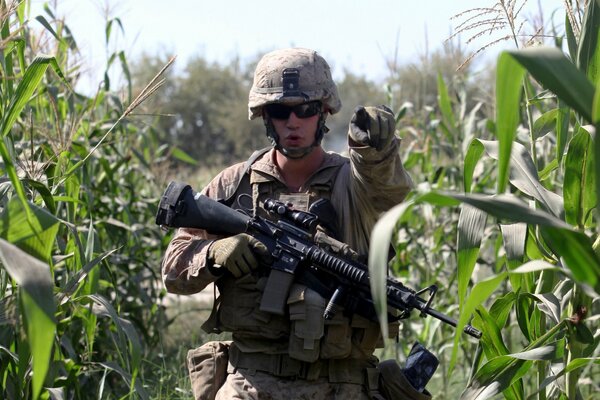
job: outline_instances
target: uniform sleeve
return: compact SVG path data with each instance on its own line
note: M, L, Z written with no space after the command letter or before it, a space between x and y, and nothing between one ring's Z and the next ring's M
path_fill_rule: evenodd
M413 186L412 180L402 164L399 154L399 139L394 137L388 146L380 151L367 146L349 146L350 162L345 165L338 175L333 189L332 200L338 212L339 223L342 228L343 241L348 244L362 255L368 255L370 233L381 214L403 201Z
M162 263L162 278L168 292L178 294L190 294L197 293L216 280L217 276L213 275L207 266L207 255L210 244L221 236L212 235L201 229L180 228L174 235L167 248ZM226 198L233 190L240 173L240 166L236 165L225 170L217 175L201 193L214 199Z
M207 261L207 251L212 240L208 239L205 231L201 230L180 228L176 232L167 249L162 264L162 273L163 281L168 292L179 294L191 294L199 292L203 289L210 283L215 281L217 277L210 273L206 267Z
M357 197L362 197L360 203L368 202L372 204L375 210L380 213L386 211L403 201L414 185L408 173L404 168L399 153L400 139L394 137L387 148L378 151L374 148L367 146L349 146L352 176L352 196Z

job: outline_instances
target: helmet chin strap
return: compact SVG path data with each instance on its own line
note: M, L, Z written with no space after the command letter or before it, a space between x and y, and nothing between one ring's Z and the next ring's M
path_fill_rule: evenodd
M305 157L313 151L313 149L320 145L325 133L329 130L325 125L325 113L320 111L319 119L314 142L309 146L294 148L283 147L279 142L279 138L271 119L269 116L264 117L264 122L266 129L266 134L274 148L280 152L286 157L292 159L300 159Z

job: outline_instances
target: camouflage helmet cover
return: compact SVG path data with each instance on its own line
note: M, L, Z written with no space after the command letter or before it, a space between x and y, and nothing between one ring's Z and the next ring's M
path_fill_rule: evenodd
M249 120L261 116L263 106L274 103L294 103L318 100L322 102L326 110L333 114L339 111L341 107L341 102L329 66L323 57L313 50L301 48L291 48L271 52L264 55L257 65L254 76L253 84L249 94ZM283 85L284 71L298 71L298 88L293 95L286 94Z

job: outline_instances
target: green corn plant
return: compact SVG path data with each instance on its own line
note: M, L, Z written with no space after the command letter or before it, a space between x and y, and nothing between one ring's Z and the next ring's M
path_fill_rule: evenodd
M77 55L76 43L67 26L46 6L46 15L29 20L27 14L28 4L0 1L1 30L0 89L0 156L0 377L0 397L8 399L36 398L151 398L148 389L161 375L155 350L166 322L160 302L163 291L157 267L167 240L155 229L153 219L166 152L152 127L134 115L134 108L161 86L160 76L126 106L107 81L92 98L74 91L79 72L68 63ZM42 34L50 35L55 46L46 50L49 55L32 54L33 42ZM115 51L107 60L107 74L117 58L127 77L127 58L123 52ZM115 20L107 21L107 43ZM42 31L31 29L36 22Z
M597 69L600 2L591 0L586 6L580 36L575 37L566 29L574 58L570 59L559 48L535 48L505 52L498 58L496 88L496 113L494 121L488 121L464 151L462 192L454 185L423 187L405 202L383 216L373 232L369 264L372 277L372 288L383 322L387 316L383 288L387 265L384 248L390 238L405 239L419 211L433 207L452 210L459 208L456 237L456 288L447 287L457 297L447 296L440 302L458 304L459 325L453 340L451 360L446 372L465 368L465 363L456 364L458 352L471 355L472 375L462 383L466 388L460 396L465 399L482 399L500 396L509 399L538 398L593 398L599 389L593 377L599 372L597 319L600 288L600 261L598 254L596 156L598 148L593 127L598 125L598 84ZM444 84L438 84L441 120L446 124L437 134L444 137L453 125L452 110ZM471 319L485 333L478 344L460 337L461 327ZM423 248L417 253L402 254L407 246L405 240L396 246L407 265L422 258ZM447 350L446 341L438 335L434 345ZM518 126L526 127L529 138L519 133ZM479 276L483 266L487 272L483 278ZM444 225L448 220L440 219L437 224ZM439 282L454 283L439 277ZM418 231L426 236L432 232ZM413 279L423 277L418 272Z

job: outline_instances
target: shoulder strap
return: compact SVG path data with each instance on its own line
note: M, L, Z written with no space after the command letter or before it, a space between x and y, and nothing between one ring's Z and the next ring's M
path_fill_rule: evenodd
M272 147L270 146L259 150L254 151L253 153L246 162L242 173L235 187L230 196L223 200L222 199L222 203L230 207L234 203L235 197L241 183L245 176L249 173L251 165L259 158L268 152Z

